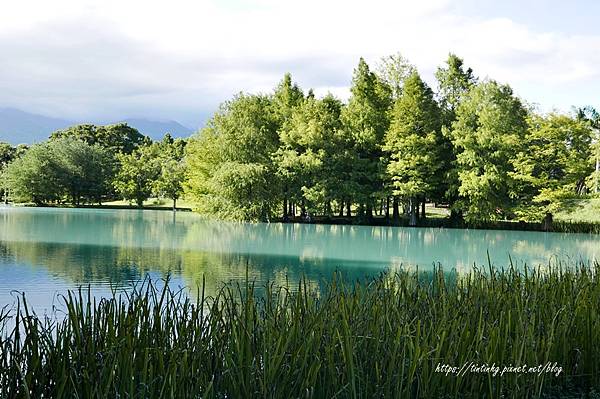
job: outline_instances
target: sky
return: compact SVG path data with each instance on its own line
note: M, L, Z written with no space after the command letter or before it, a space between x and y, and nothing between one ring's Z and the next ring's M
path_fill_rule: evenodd
M0 107L9 107L75 121L115 120L137 118L178 121L194 129L200 127L221 103L240 91L270 93L286 71L306 90L313 88L318 96L331 92L346 101L353 70L361 56L373 67L386 55L400 53L414 64L427 82L435 88L434 72L452 52L462 57L480 78L490 78L512 86L516 94L545 111L570 111L572 106L592 105L600 108L600 23L600 2L588 0L506 0L501 2L484 0L369 0L310 0L296 1L274 0L159 0L22 0L3 3L0 9Z

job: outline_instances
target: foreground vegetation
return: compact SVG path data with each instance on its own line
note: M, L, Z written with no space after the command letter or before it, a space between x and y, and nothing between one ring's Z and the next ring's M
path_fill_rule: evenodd
M8 398L25 397L142 397L146 398L227 397L347 397L482 398L565 397L593 397L600 387L600 303L599 264L591 266L573 265L568 269L479 271L466 275L446 275L439 269L429 274L406 272L387 274L368 282L349 284L334 279L324 290L315 290L301 282L298 287L263 287L259 296L254 285L226 286L214 297L206 297L201 287L193 300L181 291L160 290L148 281L129 296L96 301L84 290L67 294L65 319L49 320L34 316L23 298L16 311L1 311L0 396ZM562 372L507 373L503 376L472 372L459 376L439 372L440 363L459 367L468 362L500 366L537 366L555 362Z

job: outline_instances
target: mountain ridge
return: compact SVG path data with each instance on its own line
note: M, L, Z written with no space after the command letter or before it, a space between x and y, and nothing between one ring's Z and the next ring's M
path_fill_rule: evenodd
M165 133L169 133L174 137L188 137L195 131L174 120L154 120L143 118L126 118L111 122L95 122L75 121L47 116L29 112L14 108L4 107L0 107L0 141L8 142L13 145L22 144L32 144L46 140L52 132L74 125L88 123L106 125L124 122L140 131L141 133L150 137L154 140L159 140L163 137Z

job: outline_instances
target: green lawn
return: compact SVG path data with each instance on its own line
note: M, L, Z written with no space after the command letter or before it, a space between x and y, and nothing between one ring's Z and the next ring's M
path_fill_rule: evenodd
M556 214L556 219L559 220L569 221L586 222L600 222L600 198L593 198L591 199L577 200L572 203L573 209L563 211Z
M172 208L172 200L159 198L151 198L144 202L144 207ZM135 208L135 203L124 200L120 200L116 201L104 202L103 205L110 206L134 206ZM193 209L194 205L184 199L177 200L177 208L186 208Z

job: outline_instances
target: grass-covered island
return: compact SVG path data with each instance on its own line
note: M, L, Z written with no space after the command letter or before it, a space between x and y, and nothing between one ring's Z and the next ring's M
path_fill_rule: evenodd
M201 286L194 295L157 288L148 281L132 295L91 302L85 289L66 295L64 317L46 318L32 314L23 298L17 309L3 310L0 317L0 396L4 398L78 397L83 398L127 397L132 398L264 397L273 398L354 398L389 397L412 398L466 398L597 397L600 386L600 302L599 265L572 265L567 268L543 268L521 272L511 269L505 271L477 270L463 275L445 274L439 269L432 273L401 272L362 282L342 282L334 277L325 290L315 290L302 283L294 287L255 287L251 284L224 287L214 297L206 297Z

